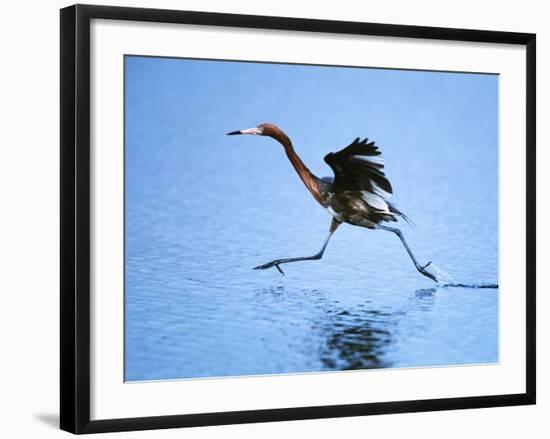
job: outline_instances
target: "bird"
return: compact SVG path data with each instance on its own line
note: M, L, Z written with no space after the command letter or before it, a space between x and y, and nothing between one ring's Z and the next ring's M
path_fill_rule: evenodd
M334 173L334 177L319 178L312 173L297 154L289 136L273 123L263 123L255 127L230 132L226 135L255 135L271 137L282 145L288 158L301 180L313 197L332 217L328 235L319 251L311 256L276 259L253 268L263 270L274 267L283 275L281 265L295 262L321 259L334 232L344 223L373 230L381 230L393 233L399 238L418 272L436 282L437 278L426 269L432 262L422 265L418 262L400 229L386 225L386 223L393 223L401 219L410 222L407 216L387 200L393 193L393 188L384 171L384 161L378 146L372 141L358 138L341 150L327 154L324 159Z

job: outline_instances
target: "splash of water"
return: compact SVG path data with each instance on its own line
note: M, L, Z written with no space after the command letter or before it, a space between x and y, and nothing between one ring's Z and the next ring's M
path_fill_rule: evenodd
M427 268L426 266L426 270L436 278L438 283L446 285L447 284L452 284L456 283L455 279L447 272L442 269L438 266L433 263L431 263Z
M498 283L466 283L458 282L447 272L436 265L432 263L425 269L428 271L436 278L438 283L441 287L445 287L468 288L493 289L498 288Z

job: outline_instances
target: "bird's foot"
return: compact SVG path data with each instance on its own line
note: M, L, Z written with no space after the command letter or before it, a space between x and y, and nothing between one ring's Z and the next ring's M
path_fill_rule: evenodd
M274 267L283 275L284 275L284 271L280 268L280 264L284 261L280 260L275 260L252 268L256 270L261 269L261 270L270 268Z
M427 267L433 263L430 260L428 263L422 266L418 266L417 269L420 273L436 282L436 283L439 282L435 275L426 270Z

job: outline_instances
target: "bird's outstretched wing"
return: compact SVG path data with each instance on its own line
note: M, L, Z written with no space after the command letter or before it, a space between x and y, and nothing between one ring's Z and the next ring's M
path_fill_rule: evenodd
M325 162L331 167L335 175L333 190L337 193L347 191L359 191L371 194L376 198L380 197L385 198L389 197L393 192L391 184L384 174L384 163L381 153L372 141L369 144L368 139L361 140L357 137L352 143L343 149L337 152L327 154L324 158Z

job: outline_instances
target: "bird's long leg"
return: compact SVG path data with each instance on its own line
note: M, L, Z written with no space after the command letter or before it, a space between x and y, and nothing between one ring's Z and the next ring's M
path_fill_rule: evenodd
M279 272L284 275L284 273L280 266L282 264L300 261L313 260L317 260L321 259L332 235L336 230L341 223L339 220L333 219L331 223L328 236L325 241L320 251L314 255L311 256L277 259L269 262L265 264L254 267L254 269L267 269L272 267L276 267Z
M385 226L381 225L377 225L378 229L389 231L397 235L400 239L408 253L414 264L416 268L420 273L436 282L438 282L436 277L425 269L431 264L431 261L424 265L423 266L419 264L407 243L402 233L399 229Z

